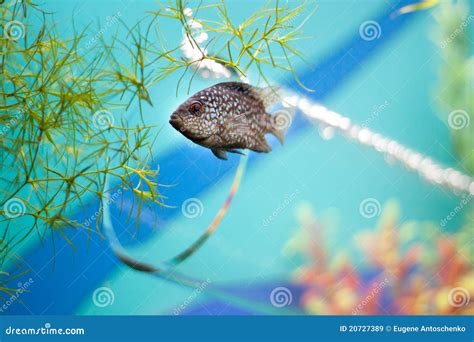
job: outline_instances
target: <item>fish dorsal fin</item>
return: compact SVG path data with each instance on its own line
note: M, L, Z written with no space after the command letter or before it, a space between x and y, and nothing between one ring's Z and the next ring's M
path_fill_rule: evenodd
M278 93L278 89L269 87L263 88L255 87L251 85L241 82L223 82L216 85L217 86L242 93L244 95L249 96L258 101L262 101L266 108L278 102L279 98Z
M254 90L256 88L248 84L241 82L224 82L216 84L216 86L221 87L223 87L227 89L236 91L241 92L245 94L252 93Z
M217 86L223 88L227 90L234 91L241 93L242 95L249 96L254 99L258 101L262 100L260 97L258 90L254 87L248 84L240 82L223 82L216 85Z

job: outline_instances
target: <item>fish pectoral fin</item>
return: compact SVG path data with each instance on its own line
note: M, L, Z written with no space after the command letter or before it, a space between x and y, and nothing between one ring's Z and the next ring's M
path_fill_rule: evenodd
M218 158L222 160L227 160L227 155L226 151L225 151L221 149L211 149L212 153Z

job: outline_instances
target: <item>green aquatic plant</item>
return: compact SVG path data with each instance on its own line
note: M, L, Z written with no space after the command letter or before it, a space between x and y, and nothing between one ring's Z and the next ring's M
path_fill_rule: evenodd
M169 76L179 72L182 79L189 77L189 87L196 74L196 65L206 60L215 61L245 77L253 66L264 79L263 66L269 66L293 73L292 58L300 54L291 46L306 18L302 16L304 5L292 8L269 2L239 25L230 19L225 2L212 5L200 5L192 10L194 14L217 15L220 20L194 19L212 36L206 48L216 53L203 55L198 61L182 58L183 43L195 44L193 28L189 26L188 5L183 1L169 2L132 25L125 24L119 11L111 17L111 28L95 30L91 25L78 29L75 24L69 34L60 34L52 16L30 0L12 0L0 6L0 161L0 269L12 268L14 256L29 237L60 236L75 248L69 236L71 231L83 229L89 234L101 234L105 196L114 199L116 194L127 188L132 195L138 218L143 204L165 206L159 190L158 171L153 169L152 150L158 131L145 123L144 114L154 103L150 95L150 88ZM183 41L169 48L160 30L164 20L170 20L183 30ZM73 215L92 199L97 203L97 213L89 220L78 222ZM2 285L14 279L15 275L1 272L0 287L7 294L14 290ZM280 56L274 54L274 48L279 48Z
M435 95L443 114L443 118L447 121L454 144L455 153L459 156L464 167L470 174L474 174L474 117L474 103L473 99L474 73L474 57L472 53L471 43L474 36L471 26L474 25L474 16L470 13L468 4L464 1L454 2L448 1L439 5L435 14L437 25L435 29L434 41L439 46L439 50L444 61L440 66L438 87Z
M78 222L71 215L82 207L86 199L95 197L101 207L105 181L118 185L110 191L129 188L137 203L163 204L157 181L158 171L151 169L151 151L154 140L152 129L142 119L131 125L127 119L128 112L143 114L143 102L151 103L143 77L142 45L134 39L132 31L129 35L135 44L130 49L125 64L118 64L116 54L124 60L121 49L103 44L85 49L91 34L87 29L75 31L68 38L60 36L50 16L32 3L28 1L0 8L0 24L2 28L0 39L0 138L1 189L0 194L0 261L2 265L33 232L41 238L50 233L58 234L72 245L67 233L68 229L84 229L91 233L95 231L100 234L101 209L95 219L95 228L88 222Z
M194 69L188 87L188 91L199 65L209 61L213 61L235 71L240 78L246 78L251 70L260 76L267 84L271 85L270 80L265 76L264 67L271 67L274 72L278 70L291 73L297 82L304 88L295 73L292 65L295 56L303 60L303 55L293 46L295 41L303 39L302 34L302 27L315 11L316 5L311 11L307 11L310 6L305 2L293 8L287 4L283 5L276 1L269 1L242 22L237 23L232 18L224 1L215 4L199 5L195 7L190 6L188 1L178 0L168 0L166 5L162 6L158 11L151 11L152 21L158 20L155 30L159 30L160 24L175 25L183 30L184 38L177 46L167 47L162 45L155 52L157 56L166 60L169 64L158 77L163 78L179 70L185 75L189 69ZM184 44L189 44L199 52L197 58L182 58L182 49ZM199 35L206 35L206 46L200 46Z

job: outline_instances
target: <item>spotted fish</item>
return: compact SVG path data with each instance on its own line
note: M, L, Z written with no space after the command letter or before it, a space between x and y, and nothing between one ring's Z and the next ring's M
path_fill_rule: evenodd
M170 124L187 138L200 145L210 149L216 157L227 160L227 152L236 153L241 153L240 150L247 149L257 152L270 152L271 148L264 135L268 133L273 134L283 144L285 131L287 127L286 123L291 120L291 114L281 111L272 115L267 112L267 108L278 101L278 95L270 88L259 88L240 82L223 82L200 91L193 95L178 107L170 117Z

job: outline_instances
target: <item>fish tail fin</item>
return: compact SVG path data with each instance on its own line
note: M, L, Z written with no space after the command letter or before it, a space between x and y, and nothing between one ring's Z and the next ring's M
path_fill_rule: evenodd
M277 138L281 145L283 145L285 140L286 130L285 131L278 129L273 129L271 133L272 134Z
M285 108L275 112L270 116L271 120L271 123L269 132L275 136L283 146L285 140L285 136L288 130L292 123L295 113L294 108Z

